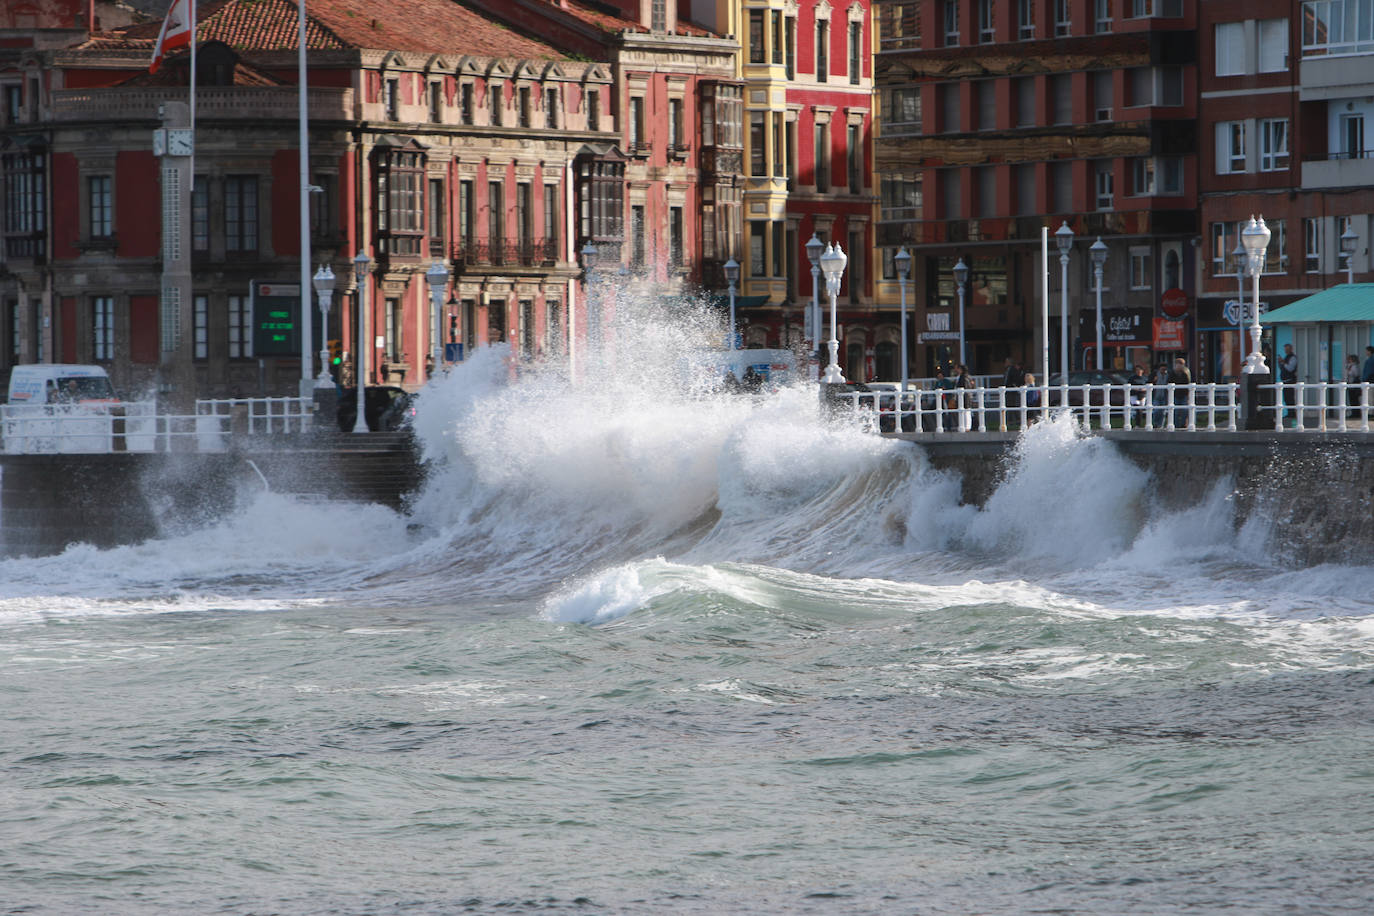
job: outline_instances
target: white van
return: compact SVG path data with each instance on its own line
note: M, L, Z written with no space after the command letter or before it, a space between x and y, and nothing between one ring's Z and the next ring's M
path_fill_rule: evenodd
M105 369L97 365L55 364L26 364L13 367L10 377L7 402L13 406L54 404L113 405L119 402Z

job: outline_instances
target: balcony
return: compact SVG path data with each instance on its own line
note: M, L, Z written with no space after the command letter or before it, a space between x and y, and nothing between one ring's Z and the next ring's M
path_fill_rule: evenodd
M476 241L455 241L451 257L456 264L471 268L512 267L531 268L556 266L558 259L557 240L542 239L519 241L508 240Z
M1324 160L1310 160L1301 163L1301 186L1304 190L1358 188L1374 185L1374 151L1365 151L1361 153L1337 153Z
M50 109L51 120L58 122L155 120L160 118L159 107L167 101L185 101L186 89L174 87L129 89L71 89L53 91ZM294 121L299 117L299 92L293 87L202 87L197 90L197 119L287 120ZM351 89L327 88L307 88L307 98L311 120L351 120L354 116L354 95Z

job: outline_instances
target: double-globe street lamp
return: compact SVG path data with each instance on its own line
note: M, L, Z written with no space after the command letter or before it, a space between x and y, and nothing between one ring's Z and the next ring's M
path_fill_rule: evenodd
M1357 247L1359 238L1353 227L1353 218L1348 218L1347 225L1345 230L1340 237L1340 248L1342 255L1346 261L1347 283L1353 285L1353 257Z
M359 313L358 326L359 333L356 348L356 415L353 433L367 433L365 390L368 372L369 328L369 319L367 299L367 285L372 262L364 250L360 250L353 261Z
M445 299L445 291L450 273L439 260L435 260L425 274L431 296L432 326L431 366L429 372L430 377L439 372L443 364L442 315Z
M736 308L736 287L740 272L740 265L732 256L723 266L724 271L728 286L730 314L728 349L732 351L738 349L737 339Z
M907 335L907 287L911 257L903 246L892 259L899 283L901 299L901 314L900 331L901 337L900 354L899 387L904 389L906 374L908 370Z
M830 359L821 381L827 384L845 384L845 379L838 363L837 316L837 299L842 276L847 263L847 257L837 242L826 247L825 252L820 258L820 267L826 278L827 288L830 299L830 337L827 344Z
M1253 280L1252 323L1250 332L1251 338L1251 351L1242 370L1242 374L1268 374L1269 370L1260 346L1262 331L1259 319L1259 302L1260 276L1264 267L1266 249L1271 237L1271 232L1264 222L1262 216L1257 220L1253 215L1249 223L1240 235L1248 256L1248 268Z
M1103 349L1104 344L1103 337L1104 329L1102 311L1102 298L1103 268L1108 255L1108 248L1099 236L1094 244L1090 248L1091 258L1094 268L1096 295L1096 369L1102 371L1104 366Z
M321 265L313 276L312 283L318 297L321 316L320 332L322 345L319 353L321 368L315 383L315 389L329 388L335 386L330 370L328 343L328 318L336 279L331 267L327 265Z

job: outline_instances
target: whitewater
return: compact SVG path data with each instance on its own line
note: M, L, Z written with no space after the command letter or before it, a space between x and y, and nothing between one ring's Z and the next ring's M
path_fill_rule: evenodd
M512 368L505 348L489 347L422 390L413 428L428 474L405 511L246 489L231 515L136 546L0 561L0 914L688 913L987 914L1371 913L1374 896L1374 566L1296 566L1273 547L1262 515L1237 524L1226 482L1184 512L1157 506L1150 476L1065 416L1025 433L984 507L961 505L958 477L932 468L919 445L879 438L823 416L808 384L750 397L716 390L718 380L683 368L719 319L680 303L658 306L623 295L605 347L538 368Z

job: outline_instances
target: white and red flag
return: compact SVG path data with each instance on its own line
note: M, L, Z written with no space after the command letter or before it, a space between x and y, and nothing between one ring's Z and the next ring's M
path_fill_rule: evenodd
M155 73L160 66L167 51L175 48L188 46L191 42L194 27L191 0L172 0L168 12L161 29L149 68L149 73Z

